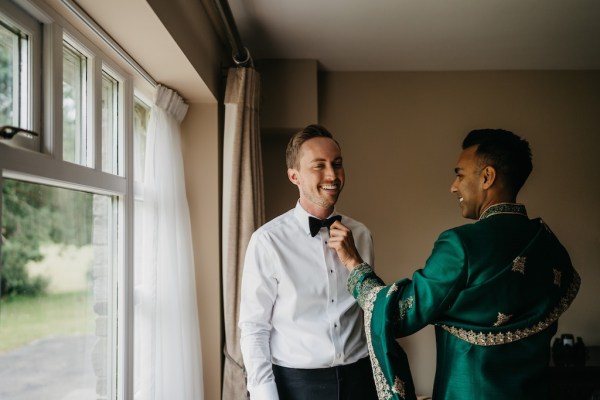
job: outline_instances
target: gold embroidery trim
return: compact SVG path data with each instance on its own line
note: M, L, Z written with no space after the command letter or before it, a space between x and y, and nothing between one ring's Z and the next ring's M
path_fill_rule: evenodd
M377 279L370 278L366 278L361 281L363 276L372 272L371 267L365 262L354 268L349 277L347 284L350 291L356 293L358 301L364 311L364 317L365 333L369 355L371 360L373 375L377 393L379 400L388 400L392 398L394 393L405 399L405 382L396 376L392 386L389 385L381 368L381 366L375 354L372 342L371 327L372 317L375 301L379 292L385 288ZM407 309L412 307L413 301L412 296L405 304L405 310L402 307L403 302L400 302L401 315L405 315ZM389 287L386 297L391 295L399 289L395 283Z
M364 314L365 332L367 341L367 345L372 366L374 380L379 400L388 400L393 397L392 390L390 386L387 382L373 348L371 332L371 324L374 305L377 295L385 286L378 286L371 289L365 297L363 306ZM398 394L403 398L404 398L404 394ZM397 378L398 381L404 383Z
M513 214L527 216L527 212L525 207L523 204L511 203L498 203L488 207L481 215L479 218L479 221L485 219L493 215L500 214Z
M393 293L398 291L398 287L396 283L393 283L390 287L386 295L386 297L388 297L392 295Z
M496 333L487 333L473 331L446 325L437 325L454 336L475 345L485 346L489 346L506 344L520 340L542 331L547 328L559 318L561 314L567 310L575 297L579 289L581 280L577 272L574 272L573 280L566 293L554 309L545 320L539 322L533 326L517 330L513 332L512 331Z
M364 262L357 266L351 271L347 282L347 286L348 290L352 293L353 288L354 288L362 277L362 276L372 272L372 268L370 267L368 263Z

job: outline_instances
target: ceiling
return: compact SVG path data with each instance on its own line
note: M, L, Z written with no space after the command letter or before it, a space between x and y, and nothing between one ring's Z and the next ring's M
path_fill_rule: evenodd
M414 71L489 70L567 70L600 69L600 1L594 0L228 0L244 45L250 50L253 58L316 59L321 69L332 71Z
M43 0L56 10L76 28L83 32L90 30L75 13L68 11L65 3L74 2L87 14L130 56L156 81L176 90L190 103L215 103L216 98L184 52L151 6L149 0L75 0L71 1L59 0ZM183 10L185 5L197 12L205 12L200 1L178 0L156 0L156 2L166 2L167 6ZM110 50L104 41L97 35L89 35L89 39L97 46L111 55ZM139 79L136 72L124 61L119 67L127 69L135 79ZM193 36L198 48L202 48L202 40ZM148 98L152 99L153 93L146 93ZM195 17L194 22L202 21L200 17ZM141 89L144 85L139 85L135 89Z

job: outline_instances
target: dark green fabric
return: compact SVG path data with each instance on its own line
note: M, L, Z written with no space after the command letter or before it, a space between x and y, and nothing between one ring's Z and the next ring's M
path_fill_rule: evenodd
M547 226L539 219L530 220L524 215L509 213L491 214L488 218L443 232L439 237L424 268L416 271L411 279L404 279L385 287L367 264L356 269L349 277L349 288L364 310L371 356L375 358L388 387L392 387L396 376L404 382L408 399L415 395L406 356L394 339L409 335L430 324L436 325L437 361L433 399L476 399L495 400L542 399L548 396L545 372L550 358L550 342L556 331L558 318L570 305L579 288L579 277L573 268L567 252ZM380 391L380 399L404 397L387 397L386 391ZM374 367L375 381L379 372Z
M397 342L395 336L387 333L388 327L393 325L396 321L397 310L398 310L397 304L385 301L388 294L386 290L382 290L377 293L376 304L382 304L373 312L370 326L371 336L369 341L374 355L379 363L379 367L381 371L380 380L384 377L386 382L389 382L389 389L381 384L376 386L378 390L378 395L380 399L400 399L411 400L416 399L415 390L408 361L407 355ZM376 373L375 379L377 383L378 378Z
M399 399L412 400L416 398L413 382L406 354L396 341L396 336L391 333L391 328L396 322L398 317L397 313L398 309L397 304L386 300L393 293L391 287L386 287L383 282L376 276L370 266L365 263L354 269L350 275L348 282L348 288L364 310L365 318L365 330L376 389L379 399Z

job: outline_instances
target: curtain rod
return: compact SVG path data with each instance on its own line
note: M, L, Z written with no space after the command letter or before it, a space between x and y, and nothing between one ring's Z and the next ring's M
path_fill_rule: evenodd
M63 4L69 8L75 15L91 29L112 49L137 72L154 87L158 85L157 81L153 79L151 75L147 72L102 28L73 0L61 0Z
M222 20L232 51L232 58L235 63L240 66L245 66L249 63L252 67L253 62L249 50L245 47L244 47L231 10L228 0L214 0Z

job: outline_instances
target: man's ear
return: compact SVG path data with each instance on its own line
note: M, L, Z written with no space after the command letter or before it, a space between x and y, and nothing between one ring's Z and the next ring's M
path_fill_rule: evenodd
M491 166L487 166L482 170L481 174L482 180L482 185L483 189L488 189L495 183L496 177L497 177L495 168Z
M299 184L298 175L299 175L297 170L292 168L289 168L287 171L288 179L294 184L298 186Z

